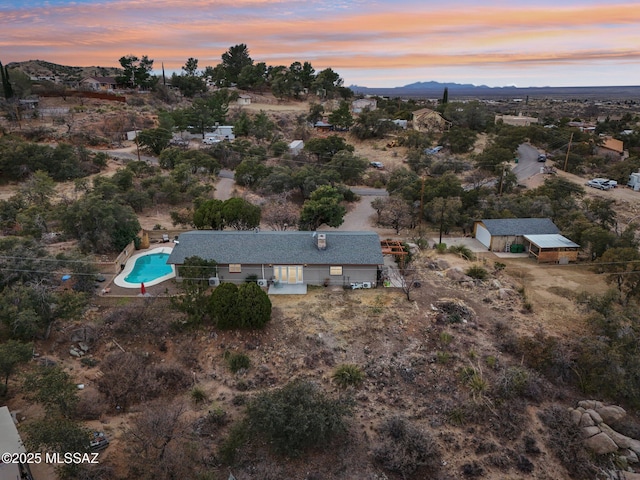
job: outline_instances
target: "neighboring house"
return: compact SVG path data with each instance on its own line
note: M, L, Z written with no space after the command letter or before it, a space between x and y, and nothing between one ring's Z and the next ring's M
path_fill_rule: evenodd
M575 128L577 128L582 132L595 132L596 127L594 124L586 122L578 121L571 121L567 123L567 126Z
M510 251L511 245L524 245L524 235L544 235L551 234L555 235L560 233L558 227L548 218L512 218L508 219L485 219L474 222L474 237L481 243L491 251L498 252Z
M289 145L289 153L292 155L296 155L300 154L303 150L304 146L304 141L302 140L293 140Z
M235 139L234 130L234 126L230 125L225 126L221 125L216 127L212 132L205 133L204 138L206 139L223 140L227 140L231 141Z
M333 130L333 125L329 123L323 121L319 121L314 124L314 128L318 131L328 132Z
M238 105L250 105L251 103L251 97L248 95L244 94L240 94L236 102L237 102Z
M396 119L391 121L394 124L401 129L402 129L406 130L408 126L408 120Z
M495 123L502 121L504 124L514 126L527 126L538 123L538 118L532 117L524 116L520 113L519 115L495 115Z
M357 114L361 113L367 109L372 111L377 109L377 100L372 98L362 98L364 99L359 99L352 101L351 106L351 111Z
M0 407L0 452L12 454L25 454L26 450L23 444L13 418L7 406ZM28 463L15 463L2 461L0 464L0 480L14 480L26 478L32 478Z
M624 146L622 141L609 137L605 137L602 144L596 147L596 154L600 156L606 157L612 159L621 159L624 154Z
M81 81L81 86L88 89L98 91L104 91L113 90L117 88L117 83L114 77L87 77Z
M415 130L423 132L443 132L447 130L451 127L452 123L444 118L439 112L424 107L423 109L417 110L412 113L412 123Z
M334 285L347 286L353 283L367 283L375 287L379 271L384 262L379 236L373 232L251 231L189 231L181 234L167 262L177 266L177 281L181 280L180 266L185 259L193 256L216 261L218 265L217 276L210 279L210 284L216 285L220 282L242 283L249 277L257 278L260 286L269 286L269 293L276 293L285 286L286 293L306 293L306 285Z

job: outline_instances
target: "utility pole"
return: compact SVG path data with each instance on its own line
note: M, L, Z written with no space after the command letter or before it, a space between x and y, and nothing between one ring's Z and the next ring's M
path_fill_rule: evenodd
M563 169L566 173L567 169L568 159L572 143L573 135L574 137L574 132L572 132L570 138L566 153L564 165Z

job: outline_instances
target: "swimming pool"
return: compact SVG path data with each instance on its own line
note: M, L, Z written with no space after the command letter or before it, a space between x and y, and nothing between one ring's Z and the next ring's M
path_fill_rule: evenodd
M162 247L138 254L132 256L127 262L124 269L114 280L115 285L126 288L140 288L142 282L147 286L152 286L175 277L175 269L173 265L165 264L172 249L167 247Z

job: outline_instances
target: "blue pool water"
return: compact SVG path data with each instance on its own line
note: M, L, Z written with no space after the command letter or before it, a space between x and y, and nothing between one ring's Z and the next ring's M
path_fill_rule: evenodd
M138 258L135 263L134 267L130 274L125 279L126 282L133 283L140 283L149 282L165 275L172 273L172 266L166 263L169 256L167 253L153 253Z

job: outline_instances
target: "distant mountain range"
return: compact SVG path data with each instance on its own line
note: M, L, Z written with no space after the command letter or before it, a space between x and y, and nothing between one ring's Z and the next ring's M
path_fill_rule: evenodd
M485 85L476 86L471 84L443 83L433 81L419 82L399 87L387 88L372 88L356 85L348 87L357 94L386 96L393 97L419 97L442 98L444 90L447 87L450 100L468 97L495 98L516 97L523 98L527 97L584 98L607 100L623 99L633 99L640 102L640 86L592 87L528 87L524 88L512 86L498 87L489 87Z

